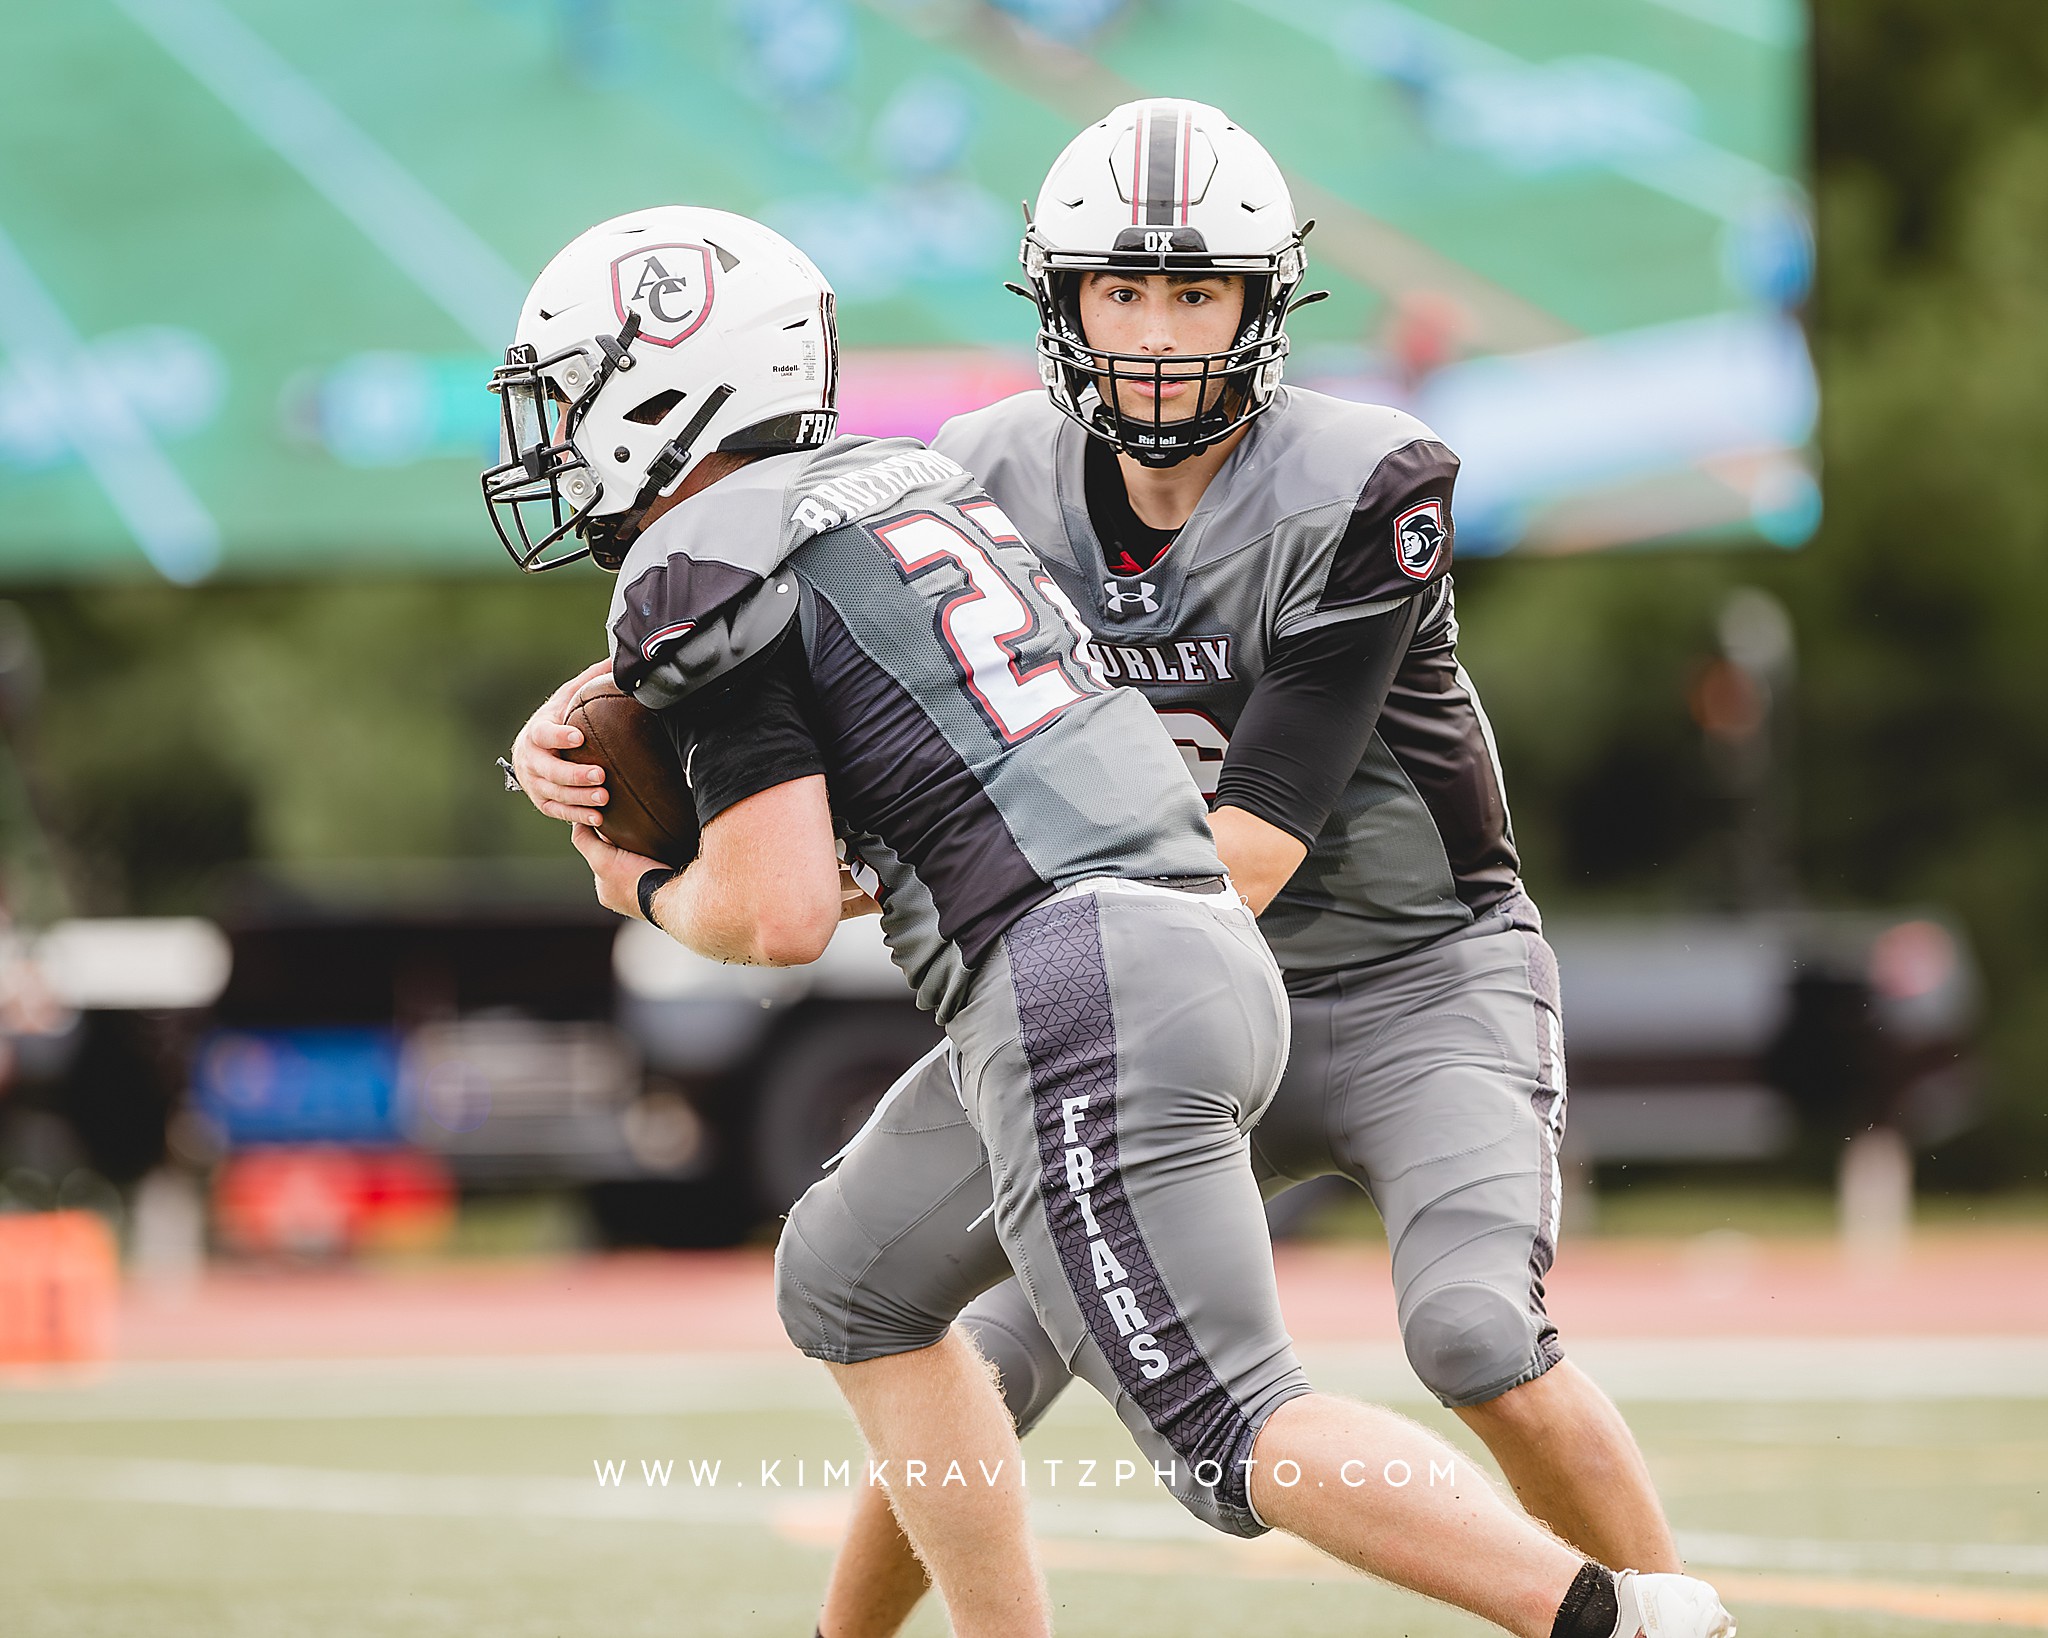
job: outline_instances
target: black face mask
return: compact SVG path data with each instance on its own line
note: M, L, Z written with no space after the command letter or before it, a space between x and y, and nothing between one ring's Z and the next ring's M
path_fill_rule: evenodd
M594 554L579 534L604 495L603 484L576 447L575 434L596 395L615 371L631 367L629 350L640 328L638 313L630 315L618 335L595 338L601 361L593 367L584 348L567 348L541 359L531 345L514 343L488 386L502 404L500 462L480 475L486 508L500 540L517 567L528 572L545 572ZM591 375L590 385L565 404L552 377L558 373L569 379L587 368Z

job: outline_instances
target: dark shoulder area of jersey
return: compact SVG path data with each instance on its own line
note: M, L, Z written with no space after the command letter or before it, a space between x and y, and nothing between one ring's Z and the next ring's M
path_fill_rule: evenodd
M669 710L770 647L794 618L797 598L782 569L793 543L786 526L786 493L814 452L775 455L749 464L676 506L636 539L617 575L608 618L616 680L650 709Z
M1347 501L1349 505L1316 606L1320 611L1408 596L1451 571L1455 546L1454 493L1460 460L1422 421L1389 406L1349 402L1299 388L1287 388L1257 430L1259 436L1233 480L1251 502L1254 514L1235 522L1231 536L1266 527L1306 508Z

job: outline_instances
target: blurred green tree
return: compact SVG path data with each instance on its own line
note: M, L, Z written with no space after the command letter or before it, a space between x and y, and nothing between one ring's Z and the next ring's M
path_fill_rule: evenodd
M136 586L42 593L23 598L47 648L52 676L36 738L75 864L72 899L97 912L190 910L208 904L219 867L250 858L291 864L559 853L562 830L504 791L494 763L527 713L564 677L603 654L602 619L610 582L594 572L528 579L509 572L495 579L204 588Z
M1921 0L1819 0L1814 10L1815 170L1821 271L1809 323L1821 384L1826 517L1817 539L1798 554L1638 554L1570 562L1508 560L1463 573L1470 661L1494 711L1533 885L1546 904L1715 898L1712 833L1720 823L1686 702L1687 684L1712 652L1714 615L1731 587L1754 582L1785 600L1798 632L1796 831L1800 886L1817 903L1935 904L1961 917L1989 979L1989 1123L1944 1158L1959 1182L2048 1173L2048 824L2048 102L2048 10L2029 0L1944 7Z

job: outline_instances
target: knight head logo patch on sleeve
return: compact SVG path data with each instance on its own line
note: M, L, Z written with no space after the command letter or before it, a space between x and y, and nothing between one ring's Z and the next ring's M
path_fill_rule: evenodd
M699 245L673 243L642 247L614 261L611 268L615 311L622 325L630 311L638 311L642 320L639 339L657 346L673 347L695 332L707 318L713 301L713 264L709 250Z
M1403 573L1418 580L1427 579L1439 563L1447 537L1444 519L1444 503L1436 498L1418 503L1397 517L1393 525L1397 561Z

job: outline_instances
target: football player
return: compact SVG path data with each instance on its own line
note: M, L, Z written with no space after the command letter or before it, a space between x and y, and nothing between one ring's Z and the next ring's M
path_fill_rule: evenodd
M1556 1247L1565 1075L1555 962L1522 884L1490 730L1458 651L1451 569L1456 456L1410 415L1281 386L1287 310L1301 301L1304 252L1284 177L1261 146L1214 107L1163 98L1120 107L1076 138L1049 172L1023 245L1045 388L954 419L933 443L983 480L1083 616L1103 673L1154 704L1210 802L1220 855L1284 968L1293 1016L1292 1063L1251 1140L1267 1192L1335 1173L1365 1189L1386 1221L1403 1343L1418 1377L1484 1440L1528 1509L1594 1560L1652 1572L1682 1568L1660 1506L1628 1427L1596 1384L1564 1356L1542 1286ZM824 1615L823 1638L887 1638L917 1598L921 1573L882 1506L868 1500L849 1538ZM1014 1282L970 1307L962 1323L999 1370L1010 1409L1028 1432L1069 1379Z
M763 227L721 212L670 207L600 223L561 252L536 281L494 387L504 401L505 457L483 486L508 551L534 570L592 555L620 576L609 617L612 675L675 732L702 827L698 857L679 871L610 846L592 827L594 787L548 753L563 740L552 714L522 735L518 765L531 797L586 821L572 832L605 904L720 959L789 964L816 958L841 914L837 845L878 902L892 955L948 1037L791 1214L777 1252L777 1301L793 1341L834 1368L899 1516L964 1635L1050 1630L1027 1534L1013 1420L954 1321L965 1301L959 1245L931 1233L965 1204L1031 1294L1032 1320L1064 1361L1112 1400L1162 1478L1199 1517L1243 1535L1280 1525L1357 1566L1469 1609L1525 1637L1603 1638L1657 1604L1528 1521L1432 1436L1397 1416L1312 1393L1285 1337L1245 1134L1272 1096L1286 1055L1286 995L1250 912L1224 878L1199 796L1156 716L1087 657L1075 611L1001 508L960 465L911 441L833 437L836 353L830 289L803 255ZM1703 1583L1660 1577L1664 1609L1719 1609Z

